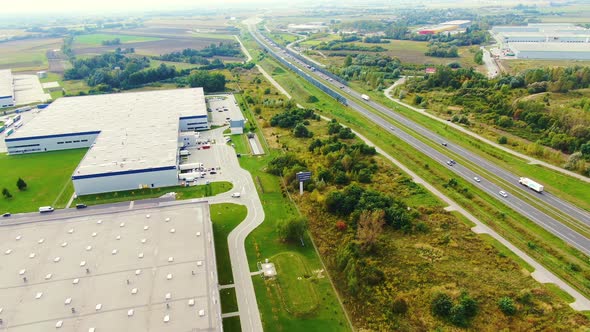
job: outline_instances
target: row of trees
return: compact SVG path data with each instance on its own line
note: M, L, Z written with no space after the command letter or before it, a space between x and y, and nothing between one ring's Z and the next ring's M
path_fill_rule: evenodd
M19 191L23 191L27 189L27 185L25 181L21 178L19 177L16 183L16 187L17 187ZM5 186L2 190L2 194L5 199L9 199L13 197L13 196L10 192Z
M155 57L155 59L166 61L181 62L196 64L208 65L210 61L205 58L210 58L216 56L236 57L241 56L241 52L239 44L237 42L229 43L220 42L219 44L213 44L201 50L199 50L188 48L181 51L172 52Z

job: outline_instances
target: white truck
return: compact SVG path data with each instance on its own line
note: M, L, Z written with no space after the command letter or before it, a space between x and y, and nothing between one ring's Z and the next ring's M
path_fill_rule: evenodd
M544 186L528 178L524 177L520 177L519 182L521 184L539 193L543 192L544 188Z
M370 100L370 97L368 95L364 94L362 94L361 97L363 100L368 101Z

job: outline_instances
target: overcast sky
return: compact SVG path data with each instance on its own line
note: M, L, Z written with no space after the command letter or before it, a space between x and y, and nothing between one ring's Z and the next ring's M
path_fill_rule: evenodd
M208 0L2 0L2 2L10 2L10 5L4 5L2 9L2 14L11 13L50 12L55 13L88 12L117 11L165 9L169 10L203 8L213 8L237 6L241 7L250 4L264 4L292 2L304 2L301 0L215 0L214 1Z

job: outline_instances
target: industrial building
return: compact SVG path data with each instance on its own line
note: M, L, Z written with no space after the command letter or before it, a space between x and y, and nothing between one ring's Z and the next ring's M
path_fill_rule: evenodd
M59 214L31 214L16 216L19 222L5 224L0 229L0 240L2 244L2 272L0 276L0 330L25 332L32 331L61 331L66 332L85 331L193 331L222 332L222 323L213 235L208 202L167 202L157 205L137 201L133 206L110 205L95 209L72 210Z
M431 35L438 34L444 32L455 33L470 26L472 22L469 20L456 20L444 22L436 26L423 28L418 30L418 34L423 35Z
M0 108L10 107L15 105L14 88L14 80L10 69L6 69L4 70L0 70Z
M508 54L513 52L516 57L524 59L559 59L586 60L590 59L590 30L570 24L530 24L526 26L497 26L492 28L492 32L497 40L505 50L509 50Z
M81 195L126 190L171 186L178 185L179 144L186 141L179 136L181 132L204 130L210 128L203 88L196 88L61 98L50 105L31 121L5 140L9 155L79 148L90 148L74 172L72 178L76 194Z

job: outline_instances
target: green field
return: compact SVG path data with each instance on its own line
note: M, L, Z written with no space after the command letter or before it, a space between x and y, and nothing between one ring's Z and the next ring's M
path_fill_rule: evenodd
M116 38L120 39L121 44L130 43L145 42L161 40L161 38L141 36L137 36L120 34L89 34L85 35L80 35L75 37L74 42L79 44L83 44L87 46L102 46L102 41L113 40Z
M186 187L182 186L176 186L155 188L139 189L113 192L78 196L73 203L83 203L89 205L105 204L152 198L156 198L170 192L175 192L177 201L178 200L207 197L230 191L234 185L228 182L213 182L207 185L199 185Z
M231 313L236 312L238 311L238 307L236 295L235 288L225 288L227 289L222 289L218 292L220 292L220 296L221 308L222 313Z
M241 332L241 327L240 320L239 316L237 316L233 317L223 318L223 331L226 332Z
M299 254L291 252L284 252L270 258L275 265L277 272L277 279L279 287L279 293L288 312L297 316L302 316L312 313L319 305L319 301L315 285L314 273L308 269L303 259Z
M52 38L50 39L44 38L32 39L4 42L0 44L0 69L12 69L13 72L28 71L43 70L48 68L48 62L46 56L46 51L54 49L59 49L62 44L62 40L58 38Z
M67 188L71 181L71 175L87 151L86 149L75 149L71 150L55 151L50 152L10 156L5 154L0 154L0 167L1 171L0 182L0 189L7 188L13 197L9 199L0 196L0 213L7 212L15 213L36 211L39 206L52 205L56 202L69 199L72 192ZM20 176L28 185L26 190L20 192L15 184ZM60 195L64 195L63 199Z
M221 204L214 204L210 205L210 213L213 229L215 244L216 260L218 275L218 282L220 285L233 284L233 277L228 247L228 235L238 224L244 220L247 214L247 210L245 206L231 203L223 203Z

